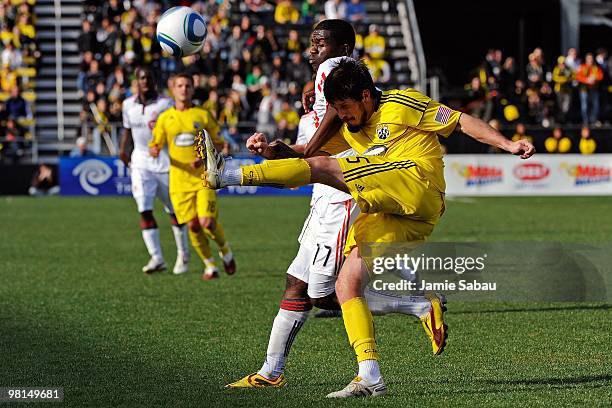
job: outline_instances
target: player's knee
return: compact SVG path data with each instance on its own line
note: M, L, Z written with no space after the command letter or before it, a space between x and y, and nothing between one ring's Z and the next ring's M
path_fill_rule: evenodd
M308 284L305 282L291 275L287 275L286 286L284 294L284 299L301 298L308 298Z
M215 219L212 217L205 217L200 219L200 223L201 227L209 231L214 231L216 226Z
M156 220L155 219L151 210L148 210L141 212L141 219L140 223L141 229L150 229L157 228Z
M340 306L335 295L336 294L332 294L321 298L311 298L311 301L314 306L320 309L331 310L339 310Z
M191 232L196 233L200 232L202 229L201 225L200 224L197 219L192 219L194 220L189 221L188 226Z

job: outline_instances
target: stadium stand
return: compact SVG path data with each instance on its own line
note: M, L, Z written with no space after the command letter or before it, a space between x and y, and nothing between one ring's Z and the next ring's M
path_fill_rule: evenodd
M35 0L1 0L0 5L0 159L4 162L17 162L23 159L29 153L33 138L34 112L37 95L34 89L40 53L37 42L35 25L37 17L34 11Z

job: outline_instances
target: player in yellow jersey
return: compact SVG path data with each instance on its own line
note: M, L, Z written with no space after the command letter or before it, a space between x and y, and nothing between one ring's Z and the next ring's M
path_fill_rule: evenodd
M175 106L163 112L158 118L153 131L153 138L149 145L151 155L157 157L163 147L167 145L170 159L170 196L179 224L188 223L191 243L205 265L205 270L201 278L207 280L217 278L219 274L212 255L207 236L213 239L218 245L226 272L231 275L236 269L234 258L221 225L218 221L218 208L215 190L201 188L202 162L197 156L194 147L194 137L198 131L203 130L208 133L216 146L222 148L223 142L218 136L219 127L216 121L208 111L192 105L194 89L192 78L186 74L179 74L174 78L172 91L175 101Z
M526 140L510 141L483 121L451 109L414 90L380 92L374 86L371 76L363 63L352 60L346 60L339 63L326 79L324 89L326 99L344 124L340 131L346 140L360 155L340 158L320 157L268 161L258 165L243 166L235 170L226 169L222 159L215 150L210 137L206 137L206 182L210 187L219 188L228 185L269 185L290 188L312 183L322 183L351 194L357 202L362 212L351 227L345 250L347 256L336 282L336 293L343 312L343 317L350 344L354 348L359 366L358 376L342 390L327 395L333 398L382 395L387 391L380 372L372 318L363 295L363 289L369 280L367 263L360 253L365 244L379 244L405 242L422 242L429 236L444 210L444 194L445 186L442 153L437 135L447 137L456 129L481 142L489 144L526 159L535 152L532 144ZM441 307L436 307L421 322L433 340L445 336ZM314 151L326 141L324 137L314 140Z

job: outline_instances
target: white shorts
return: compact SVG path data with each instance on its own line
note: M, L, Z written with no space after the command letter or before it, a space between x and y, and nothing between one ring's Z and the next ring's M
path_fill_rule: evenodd
M359 213L359 209L355 202L351 199L341 202L332 203L325 195L316 199L305 222L301 233L298 239L300 246L297 254L287 271L287 273L307 283L309 297L317 299L330 295L335 292L335 281L344 260L343 251L350 226Z
M138 168L133 168L131 172L132 194L137 204L139 212L149 211L154 209L154 200L157 196L164 204L166 213L172 213L174 212L169 195L169 173L160 173Z

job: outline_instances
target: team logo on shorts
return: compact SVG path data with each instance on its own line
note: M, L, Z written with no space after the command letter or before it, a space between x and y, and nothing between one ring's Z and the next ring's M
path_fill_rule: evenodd
M378 139L383 140L387 139L390 135L389 127L385 124L379 124L376 129L376 132Z

